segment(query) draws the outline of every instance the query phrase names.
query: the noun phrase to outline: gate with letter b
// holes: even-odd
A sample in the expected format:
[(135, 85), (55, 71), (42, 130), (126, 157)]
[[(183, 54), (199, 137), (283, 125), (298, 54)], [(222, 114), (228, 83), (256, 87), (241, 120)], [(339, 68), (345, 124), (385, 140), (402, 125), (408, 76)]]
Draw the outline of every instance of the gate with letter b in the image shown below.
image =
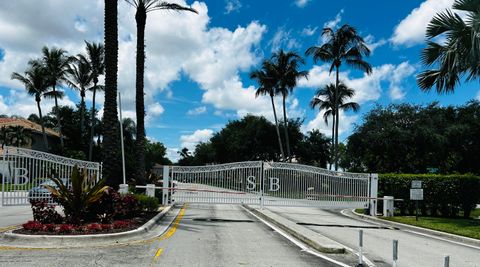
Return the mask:
[(3, 152), (2, 159), (0, 162), (0, 173), (2, 177), (1, 194), (1, 201), (3, 206), (20, 205), (30, 205), (30, 200), (43, 200), (48, 202), (52, 202), (50, 194), (43, 185), (55, 185), (49, 178), (52, 177), (60, 178), (65, 184), (69, 184), (71, 173), (74, 166), (87, 171), (86, 175), (100, 177), (101, 173), (101, 163), (77, 160), (43, 152), (28, 149), (5, 146)]
[(164, 171), (164, 180), (173, 180), (173, 200), (177, 202), (232, 204), (255, 204), (263, 206), (313, 206), (327, 209), (348, 208), (365, 208), (376, 206), (377, 190), (377, 174), (337, 172), (316, 167), (290, 163), (252, 161), (205, 166), (170, 166), (168, 171)]

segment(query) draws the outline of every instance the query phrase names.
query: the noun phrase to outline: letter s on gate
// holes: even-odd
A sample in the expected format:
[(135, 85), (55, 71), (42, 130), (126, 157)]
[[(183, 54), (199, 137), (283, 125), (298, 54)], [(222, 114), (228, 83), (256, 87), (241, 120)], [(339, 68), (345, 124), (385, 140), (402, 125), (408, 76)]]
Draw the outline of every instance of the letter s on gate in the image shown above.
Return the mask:
[(271, 177), (269, 178), (270, 182), (270, 186), (269, 191), (278, 191), (280, 189), (279, 182), (279, 178)]
[(250, 190), (254, 190), (256, 187), (256, 177), (254, 176), (248, 176), (247, 179), (247, 189)]

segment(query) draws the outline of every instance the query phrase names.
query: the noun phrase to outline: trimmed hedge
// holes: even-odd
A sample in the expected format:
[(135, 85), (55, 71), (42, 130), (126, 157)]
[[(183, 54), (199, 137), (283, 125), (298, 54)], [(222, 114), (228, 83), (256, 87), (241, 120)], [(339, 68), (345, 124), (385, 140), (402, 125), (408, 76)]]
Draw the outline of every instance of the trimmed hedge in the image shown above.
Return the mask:
[(415, 215), (415, 201), (410, 201), (411, 180), (421, 180), (424, 193), (424, 200), (419, 202), (419, 207), (423, 216), (437, 216), (452, 217), (459, 216), (462, 210), (464, 218), (469, 218), (472, 211), (480, 201), (480, 177), (472, 175), (448, 175), (426, 174), (379, 174), (379, 196), (393, 196), (397, 199), (403, 199), (404, 201), (395, 202), (395, 207), (399, 209), (401, 215)]

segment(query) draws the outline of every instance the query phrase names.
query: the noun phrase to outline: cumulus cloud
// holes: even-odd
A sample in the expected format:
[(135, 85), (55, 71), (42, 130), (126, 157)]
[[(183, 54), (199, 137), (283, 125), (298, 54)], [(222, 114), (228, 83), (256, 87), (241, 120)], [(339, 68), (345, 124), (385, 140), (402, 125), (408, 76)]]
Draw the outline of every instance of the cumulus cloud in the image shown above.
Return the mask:
[(301, 34), (304, 36), (310, 36), (314, 35), (318, 28), (319, 27), (313, 27), (309, 25), (305, 28), (303, 28)]
[(370, 50), (372, 54), (373, 54), (376, 49), (386, 44), (387, 42), (387, 40), (383, 38), (377, 41), (376, 41), (374, 36), (370, 34), (364, 38), (364, 40), (367, 46)]
[(399, 45), (412, 46), (424, 42), (425, 38), (425, 34), (426, 28), (431, 19), (439, 12), (443, 11), (448, 8), (451, 8), (455, 0), (426, 0), (418, 7), (412, 10), (409, 15), (402, 20), (395, 28), (394, 32), (390, 40), (394, 45)]
[(296, 6), (300, 8), (304, 8), (311, 0), (295, 0), (295, 2), (294, 2)]
[(342, 20), (342, 16), (344, 12), (344, 9), (341, 9), (337, 14), (333, 20), (328, 21), (324, 23), (324, 28), (332, 28), (332, 29), (336, 28), (341, 21)]
[(223, 13), (228, 14), (229, 14), (235, 11), (237, 11), (238, 12), (242, 6), (241, 2), (238, 0), (226, 0), (225, 12)]
[[(331, 138), (332, 123), (331, 116), (328, 121), (328, 126), (324, 120), (324, 109), (323, 111), (318, 112), (314, 119), (310, 121), (301, 129), (305, 132), (307, 131), (318, 130), (327, 136)], [(342, 111), (340, 111), (339, 126), (339, 135), (349, 131), (353, 123), (357, 122), (358, 116), (356, 115), (348, 116)]]
[(301, 45), (298, 40), (293, 37), (292, 36), (292, 31), (290, 30), (286, 30), (284, 26), (278, 28), (269, 44), (271, 47), (271, 52), (275, 52), (281, 48), (290, 50), (294, 49), (298, 49), (302, 46)]
[(207, 111), (207, 110), (206, 106), (201, 106), (193, 109), (191, 109), (187, 111), (187, 115), (192, 116), (194, 116), (206, 113)]
[[(360, 104), (370, 101), (378, 100), (383, 92), (382, 83), (387, 83), (390, 91), (394, 90), (397, 94), (393, 94), (393, 98), (399, 96), (398, 92), (403, 91), (403, 80), (411, 75), (416, 69), (407, 61), (398, 65), (386, 64), (379, 66), (373, 68), (371, 75), (364, 74), (362, 77), (356, 78), (350, 78), (350, 71), (342, 72), (340, 74), (340, 79), (351, 88), (355, 89), (356, 95), (351, 99)], [(323, 65), (314, 65), (312, 69), (309, 72), (309, 80), (303, 79), (299, 81), (299, 86), (317, 88), (333, 82), (335, 81), (335, 74), (329, 74), (329, 66), (325, 64)]]
[(186, 147), (189, 151), (193, 151), (195, 150), (195, 146), (201, 142), (207, 142), (213, 135), (213, 130), (209, 129), (204, 129), (200, 130), (197, 130), (193, 133), (189, 135), (181, 135), (180, 140), (182, 149)]

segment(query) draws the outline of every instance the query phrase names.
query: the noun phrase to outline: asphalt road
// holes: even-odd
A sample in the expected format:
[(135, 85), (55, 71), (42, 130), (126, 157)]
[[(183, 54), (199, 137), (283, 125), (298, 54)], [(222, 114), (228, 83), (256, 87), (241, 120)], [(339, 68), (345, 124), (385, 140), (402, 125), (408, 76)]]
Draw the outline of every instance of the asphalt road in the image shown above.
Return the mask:
[(270, 210), (295, 222), (305, 224), (311, 224), (305, 226), (312, 230), (330, 238), (348, 247), (358, 249), (358, 236), (359, 229), (363, 229), (364, 233), (364, 246), (365, 256), (378, 266), (391, 266), (392, 262), (392, 243), (394, 239), (399, 240), (398, 259), (398, 266), (420, 266), (425, 267), (432, 266), (443, 266), (444, 256), (450, 254), (450, 266), (460, 266), (465, 267), (480, 266), (480, 248), (472, 248), (453, 243), (411, 233), (403, 230), (385, 229), (375, 229), (378, 225), (365, 222), (346, 217), (338, 212), (329, 211), (313, 208), (269, 207)]
[(334, 266), (327, 261), (303, 251), (298, 247), (250, 215), (237, 205), (195, 205), (191, 204), (176, 217), (175, 211), (166, 216), (165, 220), (175, 220), (167, 232), (158, 238), (139, 243), (101, 247), (51, 249), (35, 250), (1, 249), (0, 254), (0, 266)]
[(0, 229), (11, 226), (18, 225), (19, 225), (33, 219), (32, 215), (32, 211), (30, 207), (31, 206), (0, 206)]

